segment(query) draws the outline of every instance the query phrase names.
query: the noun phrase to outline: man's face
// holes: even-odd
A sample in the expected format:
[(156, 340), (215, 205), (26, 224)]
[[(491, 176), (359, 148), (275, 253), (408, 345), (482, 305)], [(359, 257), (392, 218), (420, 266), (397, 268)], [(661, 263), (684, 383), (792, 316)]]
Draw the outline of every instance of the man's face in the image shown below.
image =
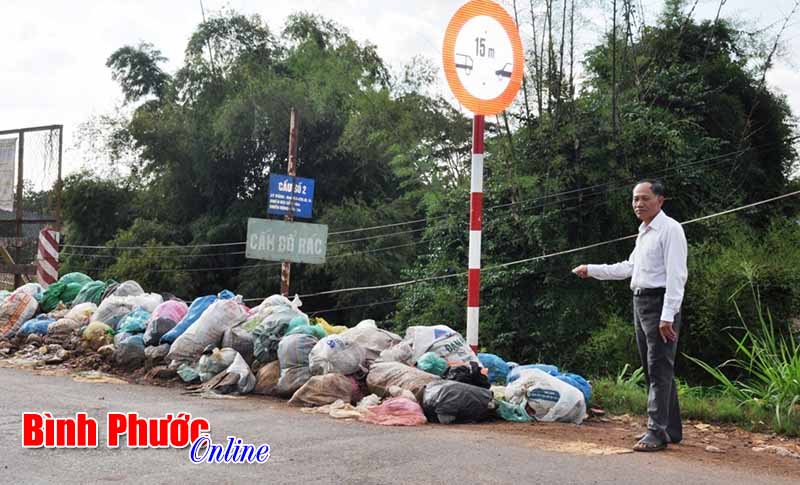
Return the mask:
[(642, 183), (635, 186), (633, 193), (632, 206), (637, 218), (648, 224), (658, 213), (661, 209), (664, 200), (664, 196), (656, 196), (653, 192), (650, 183)]

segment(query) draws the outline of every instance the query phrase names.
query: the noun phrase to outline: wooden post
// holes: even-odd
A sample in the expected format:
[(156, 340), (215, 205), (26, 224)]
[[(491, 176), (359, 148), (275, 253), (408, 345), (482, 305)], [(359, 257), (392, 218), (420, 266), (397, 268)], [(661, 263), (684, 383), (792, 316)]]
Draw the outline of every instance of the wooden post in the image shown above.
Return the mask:
[[(290, 127), (289, 140), (288, 163), (288, 175), (295, 178), (296, 172), (297, 131), (297, 116), (295, 108), (293, 107), (290, 114)], [(283, 261), (281, 268), (281, 294), (288, 297), (290, 281), (291, 267), (291, 263), (287, 261)], [(289, 222), (293, 220), (294, 189), (292, 186), (292, 197), (290, 198), (289, 213), (285, 216), (284, 220)]]

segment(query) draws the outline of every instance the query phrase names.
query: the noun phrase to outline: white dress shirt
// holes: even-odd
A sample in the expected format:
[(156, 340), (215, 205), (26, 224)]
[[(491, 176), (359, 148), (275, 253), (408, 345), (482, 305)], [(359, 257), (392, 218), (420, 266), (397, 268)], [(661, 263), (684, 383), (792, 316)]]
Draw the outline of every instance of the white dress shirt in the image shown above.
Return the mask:
[(684, 293), (684, 289), (688, 274), (687, 265), (687, 242), (681, 224), (669, 217), (661, 210), (648, 225), (644, 223), (640, 225), (635, 247), (628, 260), (614, 264), (588, 265), (588, 275), (598, 280), (621, 280), (631, 277), (630, 289), (643, 288), (666, 288), (661, 317), (662, 321), (673, 322), (675, 314), (679, 313)]

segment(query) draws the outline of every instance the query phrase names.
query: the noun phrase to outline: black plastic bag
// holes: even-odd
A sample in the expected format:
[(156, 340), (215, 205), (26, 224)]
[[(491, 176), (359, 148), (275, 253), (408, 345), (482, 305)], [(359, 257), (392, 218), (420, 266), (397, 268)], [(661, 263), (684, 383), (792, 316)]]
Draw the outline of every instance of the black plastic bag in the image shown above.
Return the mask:
[(482, 368), (475, 362), (470, 362), (469, 366), (465, 365), (450, 367), (447, 369), (443, 377), (447, 380), (455, 381), (473, 385), (476, 386), (487, 389), (491, 387), (487, 376), (481, 372)]
[(423, 404), (423, 409), (429, 421), (447, 424), (458, 422), (475, 422), (484, 420), (489, 416), (493, 395), (490, 390), (456, 381), (444, 380), (427, 384), (424, 391)]

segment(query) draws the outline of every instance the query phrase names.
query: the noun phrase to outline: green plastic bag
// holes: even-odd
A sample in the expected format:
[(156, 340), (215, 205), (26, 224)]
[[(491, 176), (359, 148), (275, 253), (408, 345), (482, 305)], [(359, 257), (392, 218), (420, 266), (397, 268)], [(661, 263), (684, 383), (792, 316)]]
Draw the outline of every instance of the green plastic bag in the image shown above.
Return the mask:
[(62, 294), (68, 285), (59, 281), (50, 285), (44, 292), (41, 299), (40, 304), (42, 312), (48, 313), (55, 309), (58, 304), (61, 300)]
[(79, 272), (73, 272), (65, 275), (60, 278), (58, 282), (63, 283), (68, 285), (71, 284), (76, 283), (82, 286), (93, 281), (91, 277)]
[(93, 281), (84, 285), (72, 301), (73, 306), (81, 303), (85, 303), (89, 302), (98, 305), (101, 303), (103, 294), (106, 289), (106, 283), (102, 281)]
[(521, 402), (518, 406), (503, 400), (495, 399), (496, 409), (496, 414), (504, 420), (512, 422), (529, 422), (534, 421), (534, 418), (529, 415), (526, 410), (526, 404)]
[(61, 301), (66, 304), (71, 304), (79, 293), (81, 289), (85, 286), (85, 283), (79, 283), (68, 283), (65, 288), (61, 295)]
[(290, 320), (286, 330), (286, 335), (290, 334), (296, 328), (302, 326), (309, 326), (309, 320), (307, 316), (303, 315), (297, 315)]
[(150, 313), (143, 309), (140, 308), (130, 313), (120, 321), (117, 331), (119, 333), (125, 332), (133, 334), (142, 333), (145, 331), (150, 315)]
[(421, 370), (441, 377), (447, 369), (447, 362), (436, 354), (432, 352), (427, 352), (420, 357), (417, 362), (417, 367)]
[(300, 334), (304, 334), (313, 336), (318, 339), (322, 339), (327, 335), (324, 329), (317, 325), (300, 325), (295, 327), (288, 331), (285, 335)]

